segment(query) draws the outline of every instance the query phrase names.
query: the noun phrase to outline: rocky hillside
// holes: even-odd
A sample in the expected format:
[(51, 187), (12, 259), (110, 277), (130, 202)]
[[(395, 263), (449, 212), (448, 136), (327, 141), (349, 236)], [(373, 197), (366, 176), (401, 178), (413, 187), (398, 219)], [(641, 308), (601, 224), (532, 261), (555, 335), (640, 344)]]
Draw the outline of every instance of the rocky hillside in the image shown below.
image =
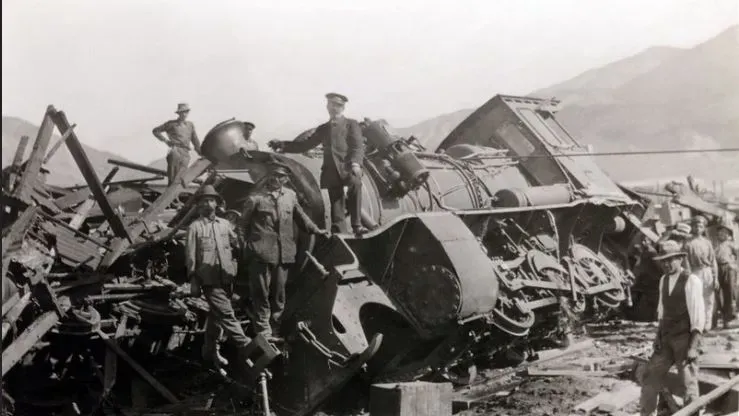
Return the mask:
[[(21, 137), (25, 135), (31, 137), (26, 149), (24, 159), (30, 155), (38, 130), (38, 126), (20, 118), (3, 116), (2, 121), (2, 168), (11, 164)], [(48, 182), (53, 185), (66, 186), (85, 182), (67, 147), (63, 145), (58, 150), (45, 167), (53, 173), (48, 176)], [(84, 149), (98, 176), (102, 179), (112, 168), (106, 161), (110, 158), (122, 159), (114, 154), (93, 148), (83, 144)], [(49, 149), (59, 140), (60, 136), (56, 130), (50, 143)]]

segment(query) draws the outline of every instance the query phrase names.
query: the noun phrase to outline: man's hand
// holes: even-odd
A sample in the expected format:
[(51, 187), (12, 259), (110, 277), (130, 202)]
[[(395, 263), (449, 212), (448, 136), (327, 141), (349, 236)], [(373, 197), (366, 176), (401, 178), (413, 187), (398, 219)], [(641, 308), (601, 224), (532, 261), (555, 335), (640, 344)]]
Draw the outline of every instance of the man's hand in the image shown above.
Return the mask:
[(331, 236), (331, 235), (330, 231), (322, 229), (318, 229), (315, 233), (316, 235), (320, 235), (326, 238), (330, 238)]
[(282, 152), (284, 146), (283, 142), (279, 141), (280, 140), (273, 139), (268, 142), (268, 145), (273, 151), (278, 152)]
[(692, 346), (688, 349), (687, 354), (687, 363), (694, 362), (697, 360), (699, 356), (699, 352), (697, 347)]
[(361, 176), (362, 171), (361, 167), (357, 164), (352, 163), (354, 164), (351, 165), (351, 171), (354, 176), (359, 177)]

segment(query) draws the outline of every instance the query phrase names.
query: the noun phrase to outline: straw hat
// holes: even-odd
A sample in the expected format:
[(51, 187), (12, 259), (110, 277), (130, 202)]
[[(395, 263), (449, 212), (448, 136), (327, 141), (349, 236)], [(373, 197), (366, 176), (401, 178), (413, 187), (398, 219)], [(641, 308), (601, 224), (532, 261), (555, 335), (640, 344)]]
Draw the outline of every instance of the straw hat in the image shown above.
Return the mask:
[(673, 240), (668, 240), (661, 243), (657, 255), (653, 259), (657, 261), (668, 259), (675, 257), (679, 257), (686, 256), (686, 253), (682, 251), (682, 249), (679, 243)]
[(186, 103), (179, 103), (175, 112), (175, 113), (188, 112), (190, 111), (190, 108), (188, 104)]

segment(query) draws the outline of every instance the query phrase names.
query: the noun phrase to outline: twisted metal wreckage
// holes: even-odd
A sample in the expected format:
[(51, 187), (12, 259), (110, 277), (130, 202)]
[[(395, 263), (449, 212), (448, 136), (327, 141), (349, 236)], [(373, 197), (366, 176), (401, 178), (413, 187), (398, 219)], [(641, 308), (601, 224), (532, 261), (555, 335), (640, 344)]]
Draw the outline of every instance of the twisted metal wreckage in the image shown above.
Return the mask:
[[(309, 415), (350, 381), (405, 381), (439, 377), (458, 383), (470, 382), (476, 366), (488, 365), (503, 353), (531, 352), (566, 334), (562, 319), (602, 320), (630, 299), (630, 251), (646, 230), (639, 225), (645, 206), (606, 176), (590, 158), (565, 156), (583, 149), (554, 118), (557, 102), (529, 98), (497, 95), (460, 124), (432, 153), (415, 140), (393, 136), (382, 123), (365, 120), (362, 125), (368, 148), (364, 162), (362, 221), (375, 230), (363, 236), (336, 234), (327, 239), (298, 235), (300, 256), (289, 278), (287, 306), (281, 330), (286, 342), (279, 349), (257, 336), (250, 346), (251, 359), (241, 367), (231, 369), (244, 384), (265, 387), (258, 395), (279, 415)], [(320, 225), (327, 222), (326, 197), (318, 186), (321, 158), (317, 153), (290, 155), (243, 151), (242, 123), (231, 119), (211, 129), (202, 144), (203, 155), (170, 186), (157, 190), (145, 180), (113, 182), (118, 166), (137, 167), (120, 161), (101, 183), (64, 112), (48, 107), (29, 159), (21, 165), (23, 150), (3, 177), (3, 354), (2, 359), (3, 407), (53, 412), (72, 406), (81, 414), (93, 414), (115, 387), (119, 358), (174, 405), (181, 400), (145, 370), (163, 353), (198, 357), (207, 306), (201, 299), (190, 297), (184, 269), (183, 231), (195, 215), (194, 194), (200, 184), (213, 183), (224, 197), (228, 209), (240, 212), (244, 200), (277, 161), (290, 166), (292, 183), (306, 211)], [(87, 186), (64, 189), (45, 185), (40, 173), (55, 125), (86, 180)], [(86, 384), (85, 394), (78, 391), (72, 381)], [(248, 322), (243, 303), (236, 306)], [(268, 393), (264, 375), (271, 376)]]

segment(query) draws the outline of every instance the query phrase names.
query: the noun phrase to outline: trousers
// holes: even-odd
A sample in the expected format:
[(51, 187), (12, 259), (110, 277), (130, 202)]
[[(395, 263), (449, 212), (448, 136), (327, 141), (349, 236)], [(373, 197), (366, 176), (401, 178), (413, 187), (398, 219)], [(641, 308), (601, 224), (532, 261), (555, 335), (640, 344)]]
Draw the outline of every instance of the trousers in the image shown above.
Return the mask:
[(250, 338), (246, 336), (239, 322), (236, 318), (231, 301), (231, 295), (230, 290), (217, 286), (203, 286), (203, 293), (209, 306), (209, 312), (205, 330), (205, 336), (203, 348), (203, 357), (207, 360), (213, 360), (217, 351), (217, 344), (222, 332), (225, 333), (226, 337), (232, 340), (240, 350), (244, 348), (251, 342)]
[(189, 165), (190, 157), (189, 149), (181, 147), (174, 146), (169, 151), (166, 158), (167, 162), (167, 168), (168, 184), (172, 184), (179, 173), (183, 170), (187, 169)]
[(735, 305), (737, 301), (737, 286), (739, 283), (737, 280), (737, 270), (730, 265), (732, 264), (724, 264), (719, 266), (718, 278), (720, 290), (718, 301), (724, 322), (725, 323), (732, 320), (736, 316), (735, 311)]
[(361, 177), (357, 177), (350, 173), (345, 182), (347, 189), (346, 194), (343, 185), (328, 187), (328, 191), (331, 208), (331, 231), (335, 233), (346, 232), (346, 226), (345, 222), (347, 207), (350, 215), (351, 226), (356, 227), (361, 226), (361, 204), (362, 182)]
[(703, 283), (703, 293), (705, 308), (705, 317), (706, 321), (704, 331), (708, 331), (712, 329), (715, 322), (714, 316), (716, 291), (714, 287), (715, 282), (712, 269), (709, 267), (704, 267), (693, 271), (693, 272)]
[(697, 362), (685, 363), (690, 341), (690, 333), (664, 336), (660, 335), (660, 349), (654, 353), (647, 364), (642, 385), (640, 400), (641, 416), (656, 415), (659, 393), (664, 385), (665, 378), (671, 367), (675, 365), (678, 371), (679, 376), (685, 388), (684, 405), (688, 404), (699, 397), (698, 373), (699, 369)]
[(249, 290), (255, 317), (255, 332), (263, 334), (266, 338), (274, 334), (273, 329), (279, 329), (280, 319), (285, 307), (285, 290), (289, 268), (292, 264), (270, 264), (254, 259), (249, 264)]

